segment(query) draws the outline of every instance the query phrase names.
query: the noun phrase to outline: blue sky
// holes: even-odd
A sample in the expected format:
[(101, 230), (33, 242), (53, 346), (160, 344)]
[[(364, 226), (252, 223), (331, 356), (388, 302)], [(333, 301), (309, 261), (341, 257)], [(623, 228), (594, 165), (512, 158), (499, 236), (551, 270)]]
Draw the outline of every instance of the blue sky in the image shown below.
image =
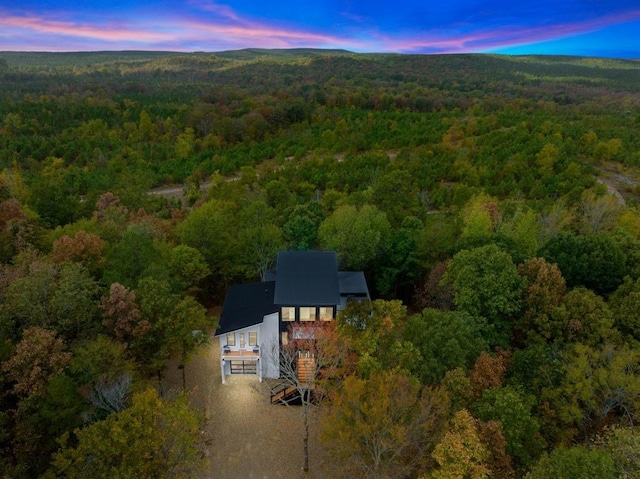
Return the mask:
[(297, 1), (137, 0), (86, 1), (53, 0), (0, 0), (0, 50), (60, 51), (135, 50), (216, 51), (255, 47), (268, 48), (339, 48), (360, 52), (437, 53), (488, 52), (518, 54), (560, 54), (628, 58), (640, 58), (640, 0), (499, 0), (437, 0), (405, 1), (359, 0)]

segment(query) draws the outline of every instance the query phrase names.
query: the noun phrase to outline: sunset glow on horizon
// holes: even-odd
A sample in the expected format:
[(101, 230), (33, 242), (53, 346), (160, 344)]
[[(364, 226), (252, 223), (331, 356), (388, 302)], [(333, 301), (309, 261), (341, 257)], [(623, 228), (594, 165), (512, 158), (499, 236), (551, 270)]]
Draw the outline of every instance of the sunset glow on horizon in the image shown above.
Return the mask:
[(268, 2), (188, 0), (154, 2), (147, 0), (132, 2), (114, 0), (108, 4), (91, 0), (83, 2), (65, 1), (61, 2), (25, 0), (17, 7), (0, 6), (0, 51), (86, 51), (109, 50), (221, 51), (248, 48), (326, 48), (350, 50), (356, 52), (436, 53), (466, 53), (557, 54), (627, 58), (640, 58), (640, 6), (636, 0), (611, 1), (569, 0), (562, 2), (523, 0), (515, 4), (502, 1), (456, 0), (437, 5), (422, 1), (384, 2), (352, 2), (332, 0), (325, 2)]

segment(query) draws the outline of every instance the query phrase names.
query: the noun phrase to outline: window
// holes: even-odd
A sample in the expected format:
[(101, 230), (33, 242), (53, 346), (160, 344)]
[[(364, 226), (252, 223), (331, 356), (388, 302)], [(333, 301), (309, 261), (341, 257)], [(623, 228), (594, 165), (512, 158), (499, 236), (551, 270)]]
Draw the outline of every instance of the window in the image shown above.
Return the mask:
[(281, 310), (281, 320), (284, 321), (295, 321), (295, 308), (293, 307), (282, 307)]
[(316, 317), (316, 308), (314, 307), (300, 307), (300, 321), (315, 321)]
[(330, 321), (334, 319), (333, 316), (333, 307), (320, 307), (319, 310), (319, 316), (320, 320), (325, 321)]
[(287, 331), (281, 333), (281, 342), (283, 346), (287, 346), (289, 343), (289, 336)]
[(235, 337), (235, 333), (228, 333), (227, 336), (227, 346), (235, 346), (236, 344)]
[(257, 341), (258, 333), (256, 332), (249, 332), (248, 335), (248, 343), (250, 347), (254, 347), (257, 346)]
[(244, 349), (245, 347), (245, 334), (243, 333), (239, 333), (239, 345), (240, 349)]

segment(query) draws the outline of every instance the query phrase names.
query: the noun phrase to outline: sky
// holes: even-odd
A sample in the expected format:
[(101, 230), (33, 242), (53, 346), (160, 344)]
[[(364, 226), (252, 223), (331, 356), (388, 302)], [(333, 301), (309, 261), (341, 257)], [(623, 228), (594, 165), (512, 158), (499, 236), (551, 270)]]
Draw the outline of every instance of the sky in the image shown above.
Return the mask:
[(0, 0), (0, 51), (83, 51), (116, 50), (217, 51), (251, 48), (319, 48), (344, 49), (356, 52), (386, 52), (432, 54), (452, 53), (557, 54), (640, 59), (640, 0), (324, 0), (245, 0), (241, 1), (195, 0), (83, 0)]

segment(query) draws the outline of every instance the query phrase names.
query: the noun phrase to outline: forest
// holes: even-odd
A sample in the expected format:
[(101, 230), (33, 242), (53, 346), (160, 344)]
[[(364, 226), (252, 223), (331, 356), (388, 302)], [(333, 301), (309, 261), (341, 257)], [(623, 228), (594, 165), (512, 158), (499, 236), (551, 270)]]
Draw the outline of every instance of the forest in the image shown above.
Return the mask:
[(200, 435), (205, 419), (184, 394), (168, 394), (158, 387), (168, 358), (186, 358), (216, 330), (215, 310), (232, 284), (259, 280), (273, 266), (278, 250), (336, 250), (342, 270), (364, 270), (374, 301), (348, 307), (337, 319), (334, 335), (349, 352), (321, 408), (324, 444), (348, 477), (397, 478), (640, 478), (640, 217), (640, 61), (554, 56), (356, 54), (339, 50), (248, 50), (212, 53), (136, 52), (47, 53), (0, 52), (0, 477), (201, 477), (206, 460)]

